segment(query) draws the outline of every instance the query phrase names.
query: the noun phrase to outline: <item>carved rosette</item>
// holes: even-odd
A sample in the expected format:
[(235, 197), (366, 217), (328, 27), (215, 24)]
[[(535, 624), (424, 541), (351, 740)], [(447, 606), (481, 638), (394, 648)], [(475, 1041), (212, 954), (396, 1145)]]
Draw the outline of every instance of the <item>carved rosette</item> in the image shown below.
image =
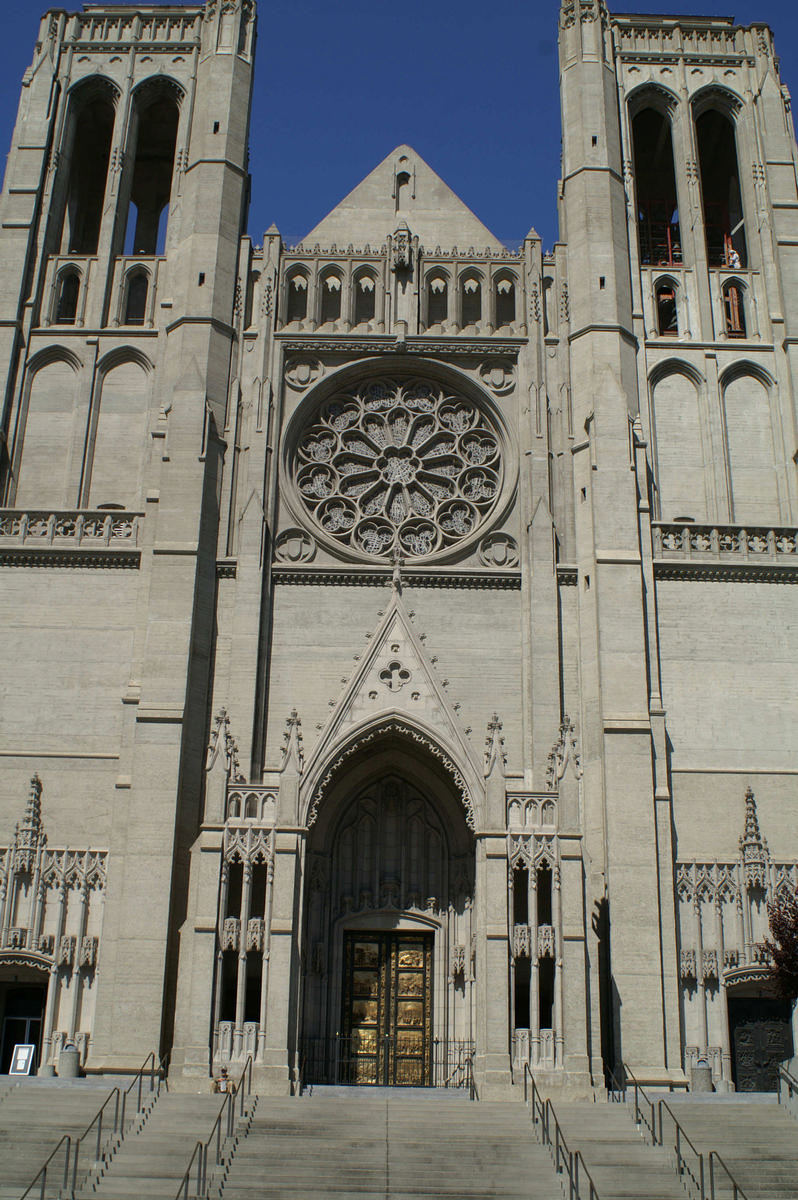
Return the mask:
[(429, 381), (377, 379), (334, 397), (317, 409), (299, 436), (288, 469), (302, 507), (330, 547), (365, 560), (388, 559), (397, 550), (410, 559), (426, 560), (470, 545), (494, 514), (503, 489), (505, 472), (501, 432), (492, 418), (475, 402)]

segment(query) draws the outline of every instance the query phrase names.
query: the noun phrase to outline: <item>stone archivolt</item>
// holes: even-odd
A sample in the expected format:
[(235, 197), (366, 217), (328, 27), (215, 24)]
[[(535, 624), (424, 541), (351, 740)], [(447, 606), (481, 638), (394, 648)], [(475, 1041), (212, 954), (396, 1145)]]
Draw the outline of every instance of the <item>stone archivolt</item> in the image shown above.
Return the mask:
[(387, 558), (398, 548), (411, 559), (424, 559), (469, 544), (494, 513), (503, 487), (504, 469), (500, 431), (477, 403), (427, 380), (374, 379), (351, 391), (341, 393), (318, 408), (299, 436), (290, 473), (305, 513), (333, 546), (361, 557)]

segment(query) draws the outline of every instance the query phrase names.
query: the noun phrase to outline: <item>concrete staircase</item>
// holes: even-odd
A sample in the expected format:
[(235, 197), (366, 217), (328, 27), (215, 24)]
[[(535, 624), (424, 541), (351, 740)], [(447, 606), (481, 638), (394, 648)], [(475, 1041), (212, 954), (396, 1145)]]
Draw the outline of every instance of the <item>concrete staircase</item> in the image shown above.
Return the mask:
[(310, 1098), (278, 1100), (261, 1098), (248, 1136), (239, 1146), (222, 1193), (223, 1200), (321, 1200), (332, 1196), (337, 1200), (409, 1200), (416, 1197), (478, 1198), (515, 1196), (519, 1200), (562, 1200), (562, 1190), (547, 1149), (537, 1143), (526, 1108), (514, 1103), (471, 1104), (465, 1094), (419, 1089), (332, 1089), (320, 1089)]
[[(83, 1080), (78, 1083), (41, 1079), (31, 1079), (14, 1085), (3, 1084), (0, 1089), (0, 1200), (18, 1200), (65, 1133), (78, 1138), (84, 1131), (112, 1089), (106, 1083), (99, 1085)], [(48, 1196), (56, 1194), (48, 1184)], [(62, 1172), (64, 1159), (60, 1159)]]
[(646, 1144), (633, 1121), (633, 1114), (626, 1105), (603, 1102), (564, 1102), (556, 1101), (555, 1111), (569, 1149), (581, 1153), (601, 1200), (685, 1200), (685, 1190), (676, 1174), (666, 1151)]
[(140, 1132), (125, 1139), (102, 1177), (89, 1180), (79, 1192), (80, 1197), (96, 1197), (103, 1200), (174, 1200), (197, 1141), (207, 1139), (224, 1098), (217, 1095), (194, 1096), (181, 1094), (169, 1094), (162, 1091)]
[[(707, 1184), (709, 1188), (709, 1150), (717, 1151), (749, 1200), (795, 1200), (798, 1195), (798, 1120), (777, 1104), (775, 1095), (761, 1095), (754, 1099), (740, 1095), (718, 1096), (667, 1099), (669, 1106), (699, 1151), (704, 1154)], [(724, 1198), (732, 1193), (725, 1175), (716, 1173), (716, 1196)]]

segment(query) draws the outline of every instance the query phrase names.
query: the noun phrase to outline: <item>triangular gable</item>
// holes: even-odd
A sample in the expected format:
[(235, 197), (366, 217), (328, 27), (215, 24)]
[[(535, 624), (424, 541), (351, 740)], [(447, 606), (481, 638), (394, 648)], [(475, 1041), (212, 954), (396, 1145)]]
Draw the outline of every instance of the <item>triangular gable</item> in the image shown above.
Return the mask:
[(327, 761), (335, 748), (347, 741), (350, 733), (386, 718), (406, 717), (410, 726), (416, 725), (433, 732), (473, 777), (481, 777), (482, 770), (455, 710), (450, 703), (432, 662), (415, 630), (401, 596), (400, 586), (395, 582), (390, 602), (355, 671), (339, 697), (304, 772), (306, 782), (316, 775), (319, 765)]
[[(401, 223), (406, 222), (412, 235), (431, 253), (438, 244), (445, 249), (453, 248), (500, 251), (504, 248), (499, 241), (437, 174), (411, 147), (404, 145), (392, 152), (303, 239), (305, 244), (327, 247), (335, 245), (379, 248)], [(399, 187), (397, 176), (408, 175), (407, 185)]]

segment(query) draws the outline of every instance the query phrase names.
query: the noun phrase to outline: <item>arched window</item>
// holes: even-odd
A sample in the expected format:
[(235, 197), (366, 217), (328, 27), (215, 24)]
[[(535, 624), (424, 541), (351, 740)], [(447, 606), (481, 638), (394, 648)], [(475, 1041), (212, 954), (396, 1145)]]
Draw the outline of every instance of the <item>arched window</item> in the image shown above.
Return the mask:
[(682, 263), (682, 255), (670, 119), (656, 109), (648, 107), (638, 112), (632, 121), (632, 134), (636, 193), (638, 213), (638, 229), (641, 264), (672, 265)]
[(72, 324), (76, 322), (80, 287), (80, 274), (75, 270), (67, 269), (60, 275), (55, 315), (55, 324)]
[(376, 281), (371, 272), (364, 271), (355, 277), (354, 286), (354, 324), (359, 325), (373, 320), (376, 312)]
[(143, 325), (145, 321), (149, 283), (147, 273), (142, 270), (136, 270), (128, 276), (125, 300), (124, 317), (124, 325)]
[(410, 195), (410, 175), (408, 171), (402, 170), (396, 174), (396, 213), (407, 209)]
[(655, 289), (655, 297), (657, 324), (657, 331), (660, 336), (678, 336), (678, 318), (675, 287), (672, 280), (659, 280)]
[(308, 292), (308, 280), (303, 272), (297, 271), (286, 280), (286, 323), (305, 320), (307, 316)]
[(427, 277), (427, 326), (444, 323), (448, 317), (448, 284), (446, 278), (440, 274), (434, 274)]
[(91, 256), (97, 252), (102, 220), (115, 117), (115, 90), (109, 82), (98, 80), (84, 85), (74, 93), (70, 105), (67, 146), (68, 174), (65, 198), (65, 218), (60, 243), (63, 252)]
[(342, 289), (341, 277), (335, 272), (331, 271), (322, 277), (320, 285), (321, 294), (320, 305), (320, 323), (324, 324), (339, 320), (341, 315)]
[(739, 338), (746, 338), (746, 324), (742, 288), (735, 281), (730, 281), (723, 287), (723, 295), (725, 326), (725, 330), (728, 337)]
[(747, 266), (747, 253), (734, 124), (725, 114), (715, 109), (707, 109), (696, 119), (696, 126), (708, 260), (709, 266), (738, 268)]
[(179, 106), (175, 97), (153, 84), (141, 92), (137, 101), (136, 114), (135, 155), (125, 235), (125, 253), (129, 255), (141, 254), (154, 255), (164, 253), (179, 117)]
[(478, 277), (471, 275), (461, 277), (460, 286), (461, 314), (461, 326), (465, 327), (474, 324), (478, 324), (482, 318), (481, 295), (481, 285)]
[(513, 279), (503, 275), (494, 281), (494, 300), (495, 324), (497, 328), (511, 325), (515, 322), (516, 316), (515, 285)]

